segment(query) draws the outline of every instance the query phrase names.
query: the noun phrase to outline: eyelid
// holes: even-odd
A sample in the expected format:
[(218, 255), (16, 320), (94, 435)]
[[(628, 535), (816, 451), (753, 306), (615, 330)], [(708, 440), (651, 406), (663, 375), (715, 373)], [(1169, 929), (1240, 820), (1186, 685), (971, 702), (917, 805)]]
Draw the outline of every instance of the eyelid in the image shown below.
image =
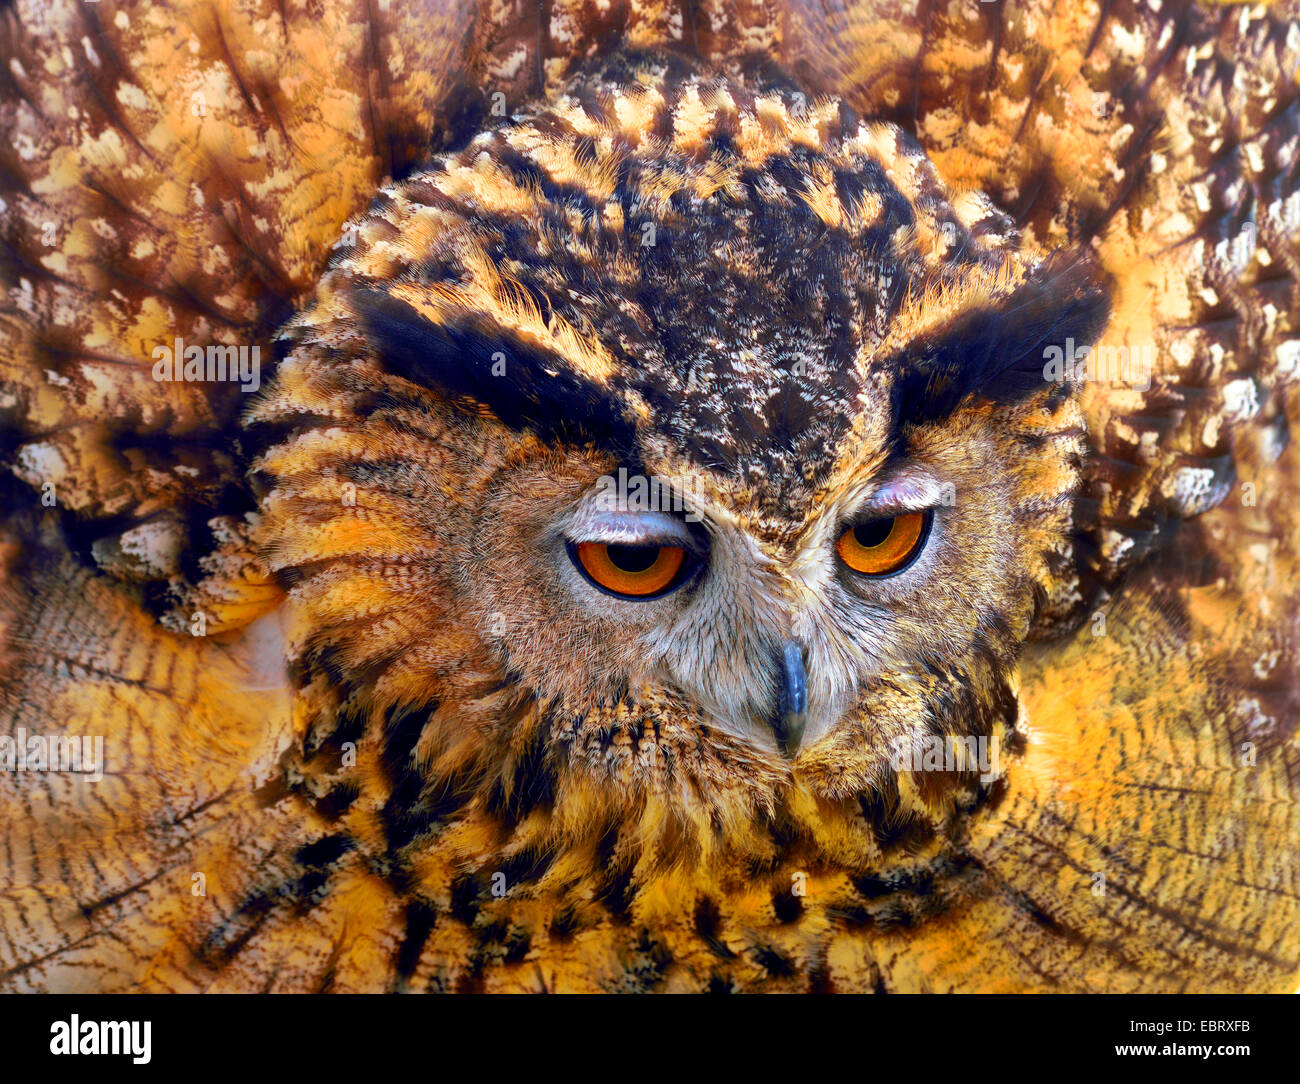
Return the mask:
[(573, 543), (593, 542), (609, 544), (677, 546), (698, 552), (699, 546), (696, 538), (684, 522), (670, 515), (659, 512), (598, 512), (575, 521), (565, 535)]
[(879, 486), (857, 510), (854, 520), (859, 522), (869, 518), (883, 518), (904, 513), (927, 511), (943, 503), (944, 487), (930, 475), (913, 472), (903, 472)]

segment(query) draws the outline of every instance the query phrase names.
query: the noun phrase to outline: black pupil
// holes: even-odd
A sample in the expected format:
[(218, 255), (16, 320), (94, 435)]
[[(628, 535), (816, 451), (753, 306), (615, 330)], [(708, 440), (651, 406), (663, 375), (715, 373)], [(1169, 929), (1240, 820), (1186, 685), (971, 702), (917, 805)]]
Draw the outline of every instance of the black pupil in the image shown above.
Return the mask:
[(630, 573), (640, 573), (650, 568), (658, 558), (661, 547), (650, 545), (631, 545), (610, 544), (606, 547), (609, 559), (620, 570)]
[(895, 521), (891, 518), (876, 520), (854, 526), (853, 531), (856, 542), (864, 548), (873, 548), (882, 544), (889, 537)]

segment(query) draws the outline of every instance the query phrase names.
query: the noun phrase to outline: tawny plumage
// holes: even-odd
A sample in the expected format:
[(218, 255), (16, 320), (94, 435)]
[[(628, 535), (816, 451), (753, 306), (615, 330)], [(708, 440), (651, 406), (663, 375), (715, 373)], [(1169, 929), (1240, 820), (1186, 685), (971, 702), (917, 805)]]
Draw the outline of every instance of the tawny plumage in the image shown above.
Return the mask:
[(72, 771), (0, 770), (0, 988), (19, 990), (1294, 990), (1300, 980), (1300, 750), (1296, 735), (1300, 478), (1289, 439), (1300, 376), (1300, 8), (1176, 4), (604, 3), (16, 3), (4, 8), (0, 397), (8, 472), (0, 611), (0, 735), (103, 737), (103, 779)]

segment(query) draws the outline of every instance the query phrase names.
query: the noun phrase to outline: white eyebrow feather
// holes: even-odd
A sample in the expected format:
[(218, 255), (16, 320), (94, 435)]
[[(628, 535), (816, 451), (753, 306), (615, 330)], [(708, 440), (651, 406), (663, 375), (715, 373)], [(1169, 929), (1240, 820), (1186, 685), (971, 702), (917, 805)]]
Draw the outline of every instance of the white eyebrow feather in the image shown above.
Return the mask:
[(874, 490), (858, 508), (859, 514), (877, 512), (885, 514), (925, 510), (944, 503), (945, 486), (930, 475), (914, 467), (905, 467)]
[(580, 506), (565, 524), (563, 531), (565, 537), (574, 542), (595, 542), (632, 545), (653, 543), (667, 545), (677, 545), (696, 548), (696, 539), (687, 524), (677, 517), (657, 511), (609, 511)]

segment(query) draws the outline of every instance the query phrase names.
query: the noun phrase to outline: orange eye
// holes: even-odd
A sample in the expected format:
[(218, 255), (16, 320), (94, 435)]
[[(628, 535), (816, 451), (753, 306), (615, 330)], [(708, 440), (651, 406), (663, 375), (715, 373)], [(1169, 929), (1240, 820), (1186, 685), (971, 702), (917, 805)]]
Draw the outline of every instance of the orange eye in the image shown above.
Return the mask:
[(644, 599), (662, 594), (677, 583), (686, 560), (686, 551), (682, 547), (658, 545), (636, 545), (590, 542), (582, 542), (570, 547), (579, 568), (594, 585), (607, 592), (622, 597)]
[(928, 533), (930, 517), (927, 512), (909, 512), (898, 516), (867, 521), (850, 527), (843, 532), (836, 544), (837, 553), (843, 562), (855, 572), (869, 576), (886, 576), (900, 571), (909, 564), (919, 552)]

